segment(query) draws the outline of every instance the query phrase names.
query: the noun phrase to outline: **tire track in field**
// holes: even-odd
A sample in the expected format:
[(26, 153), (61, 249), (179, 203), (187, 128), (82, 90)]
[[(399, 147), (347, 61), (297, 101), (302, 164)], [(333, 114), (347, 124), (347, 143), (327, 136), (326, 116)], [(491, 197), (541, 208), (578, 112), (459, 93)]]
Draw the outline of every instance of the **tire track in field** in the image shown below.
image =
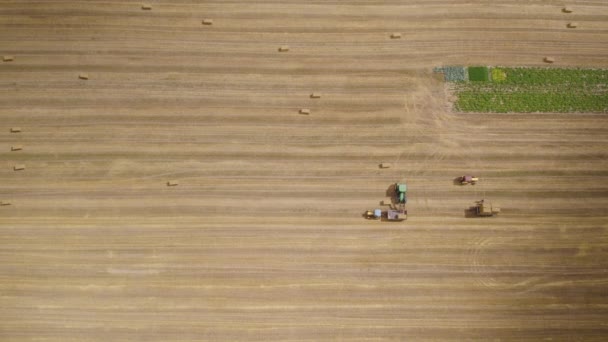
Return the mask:
[[(513, 240), (499, 237), (479, 237), (472, 240), (472, 245), (468, 250), (468, 263), (471, 273), (475, 276), (475, 280), (481, 287), (500, 290), (506, 290), (512, 293), (522, 294), (533, 292), (547, 285), (548, 276), (544, 275), (535, 275), (536, 271), (528, 276), (527, 266), (515, 264), (511, 258), (506, 254), (510, 250), (500, 249), (495, 247), (507, 245)], [(488, 259), (495, 259), (496, 255), (502, 253), (501, 264), (489, 263)], [(500, 277), (495, 276), (494, 274), (500, 274)]]

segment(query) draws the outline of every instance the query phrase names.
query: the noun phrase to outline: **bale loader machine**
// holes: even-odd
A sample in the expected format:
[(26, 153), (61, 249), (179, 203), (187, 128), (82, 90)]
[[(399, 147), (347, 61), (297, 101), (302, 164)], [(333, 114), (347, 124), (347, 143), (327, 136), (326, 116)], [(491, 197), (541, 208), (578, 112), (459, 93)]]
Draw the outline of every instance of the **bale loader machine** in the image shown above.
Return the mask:
[(486, 202), (483, 198), (482, 200), (476, 202), (475, 211), (476, 216), (481, 217), (490, 217), (495, 216), (499, 214), (501, 210), (499, 207), (493, 206), (490, 202)]

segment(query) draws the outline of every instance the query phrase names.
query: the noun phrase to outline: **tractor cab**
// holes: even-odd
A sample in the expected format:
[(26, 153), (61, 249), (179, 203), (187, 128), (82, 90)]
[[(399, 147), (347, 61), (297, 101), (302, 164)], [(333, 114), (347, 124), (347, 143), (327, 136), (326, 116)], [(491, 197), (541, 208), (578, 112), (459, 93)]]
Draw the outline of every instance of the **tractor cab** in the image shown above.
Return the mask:
[(396, 183), (395, 186), (398, 202), (404, 204), (407, 202), (407, 195), (406, 197), (407, 189), (407, 185), (404, 183)]
[(365, 218), (371, 220), (378, 220), (381, 218), (382, 214), (382, 213), (381, 209), (376, 209), (372, 210), (367, 210), (365, 213)]

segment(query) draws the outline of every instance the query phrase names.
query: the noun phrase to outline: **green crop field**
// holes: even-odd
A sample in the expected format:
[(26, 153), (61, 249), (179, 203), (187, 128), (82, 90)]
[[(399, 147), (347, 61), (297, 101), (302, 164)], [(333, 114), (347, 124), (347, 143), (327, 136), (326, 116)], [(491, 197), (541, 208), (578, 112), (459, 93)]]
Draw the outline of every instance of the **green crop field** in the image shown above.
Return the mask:
[(602, 69), (567, 69), (545, 68), (491, 68), (489, 73), (485, 69), (485, 75), (491, 75), (482, 80), (484, 70), (469, 68), (469, 79), (474, 75), (477, 81), (454, 82), (457, 99), (455, 106), (455, 110), (465, 112), (581, 112), (608, 112), (608, 70)]
[(488, 67), (482, 66), (478, 67), (468, 67), (468, 72), (469, 80), (472, 81), (489, 81), (489, 74)]

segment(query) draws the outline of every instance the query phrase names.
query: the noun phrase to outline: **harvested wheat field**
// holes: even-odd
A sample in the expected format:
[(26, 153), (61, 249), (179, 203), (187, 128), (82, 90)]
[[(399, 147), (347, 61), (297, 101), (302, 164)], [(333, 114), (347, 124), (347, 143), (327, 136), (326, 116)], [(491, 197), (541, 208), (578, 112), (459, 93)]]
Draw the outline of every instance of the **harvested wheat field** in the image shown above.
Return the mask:
[[(603, 341), (608, 333), (608, 113), (463, 114), (452, 111), (442, 76), (431, 70), (441, 65), (488, 65), (608, 68), (608, 2), (599, 0), (411, 1), (219, 1), (13, 1), (0, 1), (0, 56), (11, 57), (0, 62), (0, 341)], [(408, 219), (403, 222), (364, 220), (364, 210), (378, 208), (394, 182), (406, 182)], [(503, 208), (497, 217), (469, 217), (467, 209), (483, 198)], [(476, 185), (457, 186), (454, 179), (468, 173), (481, 178)]]

